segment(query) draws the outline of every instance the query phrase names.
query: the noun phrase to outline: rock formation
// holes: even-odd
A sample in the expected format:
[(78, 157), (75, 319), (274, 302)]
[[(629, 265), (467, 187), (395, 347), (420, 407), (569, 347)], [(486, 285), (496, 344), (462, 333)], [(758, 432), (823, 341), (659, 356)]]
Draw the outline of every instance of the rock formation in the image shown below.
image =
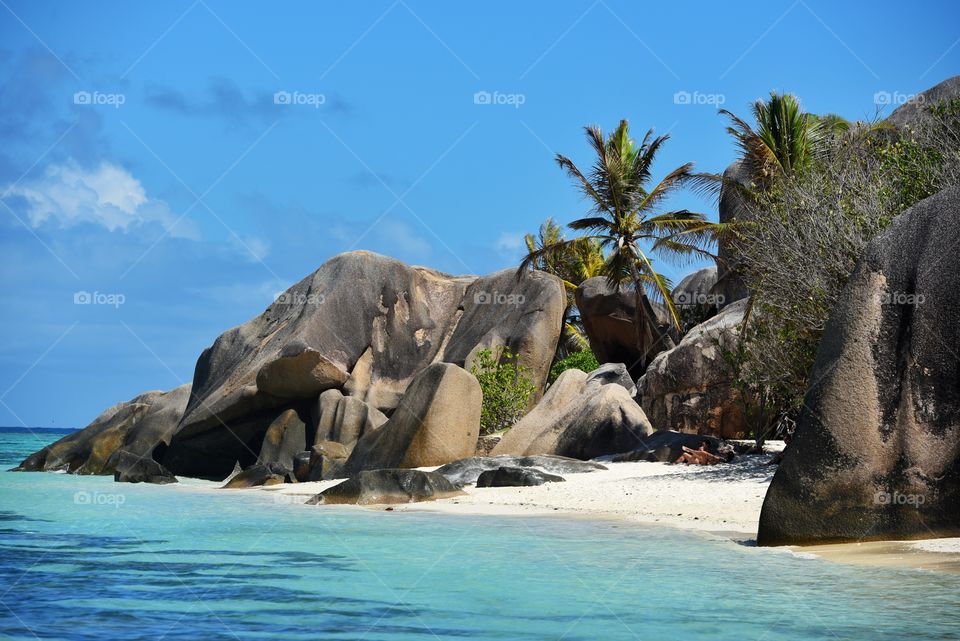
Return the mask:
[(569, 474), (586, 473), (608, 469), (601, 464), (591, 461), (582, 461), (565, 457), (544, 455), (536, 456), (515, 456), (501, 455), (486, 457), (473, 457), (449, 463), (435, 470), (439, 474), (443, 475), (453, 484), (459, 487), (469, 484), (476, 483), (480, 475), (484, 472), (504, 467), (534, 469), (553, 474)]
[[(251, 464), (265, 429), (281, 410), (296, 409), (304, 415), (324, 390), (343, 388), (349, 396), (387, 413), (394, 411), (414, 377), (432, 363), (450, 363), (469, 368), (480, 349), (506, 346), (516, 353), (540, 390), (545, 382), (560, 333), (566, 297), (559, 279), (540, 272), (528, 272), (518, 279), (513, 269), (482, 277), (455, 277), (366, 252), (352, 252), (332, 258), (314, 273), (287, 290), (262, 315), (221, 335), (198, 359), (190, 401), (174, 438), (159, 460), (176, 474), (222, 479), (239, 459), (242, 465)], [(338, 427), (351, 438), (359, 431), (359, 421), (343, 419)], [(322, 413), (318, 422), (326, 424)]]
[[(750, 177), (742, 162), (738, 160), (730, 165), (723, 173), (719, 204), (719, 223), (729, 223), (736, 221), (747, 221), (752, 220), (744, 187), (749, 187)], [(717, 281), (711, 292), (716, 296), (719, 307), (723, 307), (749, 296), (750, 293), (737, 270), (738, 260), (735, 249), (730, 241), (722, 240), (718, 243), (717, 264)]]
[(674, 345), (669, 336), (670, 320), (659, 307), (652, 304), (645, 295), (640, 298), (643, 312), (640, 316), (642, 340), (638, 341), (636, 301), (632, 287), (624, 286), (617, 290), (611, 286), (605, 277), (594, 277), (583, 282), (576, 290), (575, 299), (592, 350), (600, 362), (624, 363), (634, 379), (642, 375), (647, 366), (658, 353)]
[(482, 472), (475, 483), (478, 488), (495, 487), (518, 487), (537, 486), (551, 482), (562, 482), (566, 480), (562, 477), (547, 473), (536, 469), (505, 466)]
[(761, 545), (806, 544), (825, 542), (960, 536), (960, 359), (956, 356), (960, 339), (960, 187), (953, 187), (920, 202), (895, 219), (889, 228), (870, 243), (854, 271), (825, 330), (795, 435), (765, 497), (757, 539)]
[(586, 460), (600, 455), (624, 452), (636, 448), (645, 436), (654, 431), (643, 411), (624, 386), (601, 377), (592, 378), (593, 384), (587, 386), (590, 375), (574, 368), (562, 373), (535, 407), (505, 434), (493, 451), (492, 455), (557, 455)]
[[(117, 404), (104, 411), (86, 428), (68, 435), (28, 457), (16, 469), (22, 471), (65, 471), (78, 474), (110, 475), (123, 470), (125, 465), (131, 465), (139, 459), (150, 459), (152, 452), (158, 443), (169, 441), (185, 408), (190, 392), (190, 385), (184, 385), (167, 392), (153, 391), (142, 394), (129, 401)], [(121, 459), (123, 453), (133, 455)]]
[(743, 408), (739, 395), (732, 383), (732, 375), (723, 354), (723, 349), (732, 349), (744, 317), (747, 301), (742, 300), (725, 308), (716, 316), (690, 330), (676, 347), (660, 354), (637, 384), (638, 398), (649, 420), (660, 429), (714, 435), (726, 438), (740, 438), (746, 430)]
[(416, 502), (446, 498), (463, 494), (460, 490), (449, 483), (446, 478), (436, 473), (409, 469), (381, 469), (370, 471), (363, 471), (347, 480), (320, 493), (307, 501), (309, 505), (338, 504), (352, 504), (365, 505), (390, 504)]
[(475, 452), (479, 435), (482, 397), (480, 385), (473, 375), (458, 366), (446, 363), (436, 363), (426, 368), (414, 379), (393, 415), (381, 428), (361, 436), (345, 465), (345, 474), (352, 475), (365, 470), (389, 468), (409, 468), (439, 465), (470, 456)]

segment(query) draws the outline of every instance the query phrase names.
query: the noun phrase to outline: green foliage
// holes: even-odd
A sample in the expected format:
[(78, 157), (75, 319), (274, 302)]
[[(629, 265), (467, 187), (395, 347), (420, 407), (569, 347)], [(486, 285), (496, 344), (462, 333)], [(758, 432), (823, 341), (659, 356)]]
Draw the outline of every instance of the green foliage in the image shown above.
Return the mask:
[(554, 363), (549, 374), (548, 382), (552, 384), (563, 372), (569, 369), (579, 369), (585, 372), (590, 372), (596, 369), (600, 366), (596, 357), (592, 351), (588, 348), (578, 352), (574, 352), (562, 359)]
[(551, 246), (559, 244), (563, 247), (560, 251), (539, 254), (537, 258), (530, 263), (531, 268), (559, 277), (565, 289), (566, 299), (563, 330), (558, 349), (558, 356), (562, 356), (571, 351), (576, 351), (588, 348), (588, 343), (583, 327), (574, 313), (575, 305), (574, 294), (577, 287), (587, 279), (600, 274), (604, 263), (603, 249), (597, 241), (590, 239), (582, 239), (568, 243), (563, 234), (562, 227), (550, 217), (540, 227), (537, 235), (527, 233), (524, 238), (528, 253), (532, 254)]
[(665, 341), (665, 335), (658, 326), (651, 306), (643, 296), (644, 291), (665, 304), (676, 327), (680, 326), (679, 314), (671, 299), (669, 281), (654, 269), (652, 256), (663, 257), (681, 262), (704, 257), (713, 258), (708, 248), (727, 226), (709, 222), (704, 215), (684, 209), (663, 211), (665, 202), (680, 188), (691, 187), (709, 192), (716, 191), (720, 177), (693, 172), (693, 163), (681, 164), (652, 186), (652, 164), (657, 153), (669, 136), (655, 137), (650, 129), (639, 144), (631, 138), (627, 120), (622, 120), (617, 128), (606, 137), (598, 126), (585, 127), (587, 139), (595, 155), (594, 163), (586, 174), (568, 158), (558, 153), (556, 160), (590, 205), (589, 212), (567, 226), (583, 235), (572, 240), (557, 240), (528, 253), (519, 269), (523, 270), (567, 252), (575, 245), (588, 241), (598, 243), (607, 258), (599, 270), (612, 284), (633, 284), (638, 312), (637, 346), (642, 353), (656, 353), (652, 346)]
[(480, 350), (470, 371), (479, 381), (483, 396), (481, 415), (481, 434), (492, 434), (512, 427), (525, 413), (531, 396), (535, 392), (535, 387), (528, 377), (527, 369), (517, 362), (517, 357), (506, 346), (495, 354), (491, 349)]
[(811, 164), (819, 152), (822, 141), (830, 132), (843, 131), (849, 123), (834, 115), (819, 117), (802, 111), (799, 100), (794, 95), (771, 92), (769, 100), (756, 100), (751, 109), (755, 122), (754, 127), (727, 110), (721, 108), (720, 113), (728, 117), (732, 124), (726, 129), (734, 138), (740, 150), (740, 157), (749, 172), (753, 186), (760, 189), (767, 189), (773, 181), (804, 169)]
[(960, 180), (960, 101), (955, 100), (930, 107), (915, 129), (904, 132), (880, 125), (861, 124), (837, 130), (821, 144), (818, 156), (804, 171), (781, 176), (751, 197), (746, 214), (752, 223), (741, 227), (730, 249), (739, 262), (738, 268), (752, 293), (748, 317), (740, 331), (740, 345), (723, 353), (735, 384), (752, 406), (746, 415), (754, 421), (754, 434), (759, 439), (783, 421), (790, 421), (800, 411), (825, 325), (866, 245), (898, 215), (917, 202)]

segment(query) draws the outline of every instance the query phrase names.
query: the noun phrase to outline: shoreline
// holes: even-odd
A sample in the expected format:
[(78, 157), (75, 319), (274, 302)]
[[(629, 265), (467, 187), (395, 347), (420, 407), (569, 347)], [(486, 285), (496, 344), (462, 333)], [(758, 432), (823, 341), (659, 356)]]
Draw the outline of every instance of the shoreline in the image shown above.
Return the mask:
[[(359, 509), (434, 513), (454, 516), (541, 517), (585, 518), (648, 525), (661, 525), (726, 539), (746, 547), (755, 547), (757, 523), (765, 494), (776, 467), (763, 465), (770, 454), (742, 456), (732, 464), (709, 466), (674, 465), (648, 462), (603, 462), (608, 470), (568, 475), (565, 482), (531, 487), (464, 488), (464, 495), (439, 500), (386, 506), (363, 506)], [(815, 558), (847, 564), (880, 567), (907, 567), (960, 574), (960, 538), (911, 541), (889, 541), (767, 548), (785, 551), (800, 557)], [(251, 490), (282, 496), (287, 503), (297, 497), (308, 498), (342, 481), (337, 480), (270, 486)], [(776, 442), (770, 450), (775, 451), (783, 445)]]

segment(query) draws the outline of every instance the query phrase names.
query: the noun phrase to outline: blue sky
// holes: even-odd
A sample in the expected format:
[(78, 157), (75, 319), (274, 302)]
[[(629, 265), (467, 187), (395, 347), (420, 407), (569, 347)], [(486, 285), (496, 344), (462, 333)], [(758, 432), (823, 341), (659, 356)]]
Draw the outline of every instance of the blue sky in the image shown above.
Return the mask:
[[(244, 2), (173, 0), (160, 3), (0, 1), (0, 274), (3, 309), (0, 350), (0, 424), (78, 427), (107, 406), (145, 390), (170, 388), (191, 379), (196, 357), (219, 333), (261, 312), (278, 293), (342, 250), (367, 249), (454, 273), (484, 273), (516, 264), (522, 235), (551, 215), (566, 223), (584, 207), (552, 158), (557, 150), (584, 164), (590, 161), (581, 126), (594, 122), (608, 129), (627, 117), (638, 137), (649, 127), (672, 136), (659, 158), (658, 175), (691, 160), (703, 171), (721, 171), (735, 156), (717, 105), (745, 114), (751, 101), (775, 89), (797, 93), (808, 111), (863, 118), (943, 79), (960, 72), (960, 5), (954, 2), (880, 2), (644, 3), (615, 0), (555, 2)], [(715, 204), (684, 195), (672, 202), (716, 216)], [(694, 266), (658, 266), (676, 279)], [(492, 104), (476, 104), (476, 93), (489, 92)]]

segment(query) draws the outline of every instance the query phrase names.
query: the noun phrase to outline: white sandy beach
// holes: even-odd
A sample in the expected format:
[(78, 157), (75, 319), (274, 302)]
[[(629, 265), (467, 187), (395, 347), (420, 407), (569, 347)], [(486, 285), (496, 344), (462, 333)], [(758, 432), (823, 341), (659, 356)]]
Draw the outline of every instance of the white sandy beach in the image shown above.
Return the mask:
[[(732, 464), (705, 467), (644, 462), (603, 463), (608, 470), (566, 475), (566, 481), (533, 487), (465, 488), (462, 496), (428, 502), (392, 506), (395, 511), (428, 511), (454, 514), (523, 515), (565, 514), (595, 518), (613, 518), (642, 523), (658, 523), (677, 527), (725, 534), (738, 539), (755, 539), (757, 521), (766, 489), (776, 468), (762, 464), (770, 458), (770, 454), (758, 456), (741, 456)], [(286, 496), (312, 496), (340, 481), (322, 481), (266, 487), (262, 489)], [(767, 448), (774, 452), (782, 448), (782, 443), (773, 443)]]
[[(732, 464), (707, 467), (644, 462), (603, 463), (609, 470), (566, 475), (566, 481), (533, 487), (478, 488), (468, 485), (461, 496), (429, 502), (393, 505), (394, 511), (426, 511), (453, 514), (515, 516), (560, 515), (619, 520), (638, 523), (657, 524), (720, 535), (742, 542), (754, 541), (763, 497), (777, 467), (763, 465), (771, 454), (756, 456), (741, 456)], [(793, 548), (798, 551), (841, 562), (875, 565), (903, 565), (960, 572), (960, 539), (938, 539), (929, 541), (860, 543)], [(341, 481), (276, 485), (259, 489), (290, 499), (312, 496)], [(782, 442), (768, 443), (769, 451), (782, 450)]]

